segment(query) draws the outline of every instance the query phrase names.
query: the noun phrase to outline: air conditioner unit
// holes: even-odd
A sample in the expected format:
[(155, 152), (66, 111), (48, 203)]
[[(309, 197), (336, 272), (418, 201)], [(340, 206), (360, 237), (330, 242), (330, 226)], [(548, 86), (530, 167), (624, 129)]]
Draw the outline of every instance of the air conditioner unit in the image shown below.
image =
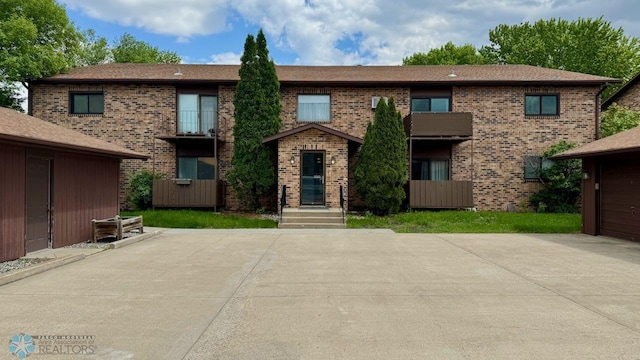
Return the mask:
[(371, 108), (374, 109), (376, 108), (381, 98), (385, 100), (385, 102), (388, 102), (388, 97), (373, 96), (371, 100)]

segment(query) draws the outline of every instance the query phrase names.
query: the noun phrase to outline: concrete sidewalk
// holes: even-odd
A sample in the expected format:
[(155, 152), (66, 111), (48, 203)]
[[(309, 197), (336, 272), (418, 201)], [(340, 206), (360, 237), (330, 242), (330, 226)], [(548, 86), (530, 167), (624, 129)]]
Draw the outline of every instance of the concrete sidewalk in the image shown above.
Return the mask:
[[(8, 341), (13, 334), (95, 336), (93, 355), (74, 358), (125, 359), (556, 359), (561, 358), (636, 359), (640, 357), (640, 244), (584, 235), (454, 235), (395, 234), (385, 230), (168, 230), (154, 238), (117, 251), (111, 251), (0, 287), (0, 305), (4, 312), (0, 328), (0, 339)], [(29, 358), (70, 358), (32, 353)]]

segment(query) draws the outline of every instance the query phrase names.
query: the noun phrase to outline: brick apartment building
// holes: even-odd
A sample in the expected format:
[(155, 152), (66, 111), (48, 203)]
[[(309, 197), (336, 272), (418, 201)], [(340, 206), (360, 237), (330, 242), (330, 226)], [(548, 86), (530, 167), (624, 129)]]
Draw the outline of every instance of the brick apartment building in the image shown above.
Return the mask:
[[(346, 190), (346, 208), (353, 209), (358, 203), (353, 184), (353, 167), (368, 123), (373, 121), (377, 99), (393, 97), (403, 117), (409, 145), (408, 165), (410, 172), (408, 200), (411, 208), (459, 208), (474, 207), (484, 210), (511, 210), (523, 203), (540, 185), (535, 178), (535, 169), (542, 165), (539, 156), (554, 143), (565, 140), (581, 145), (595, 140), (598, 120), (599, 94), (604, 85), (619, 81), (609, 78), (522, 65), (473, 66), (276, 66), (281, 85), (282, 129), (278, 134), (264, 140), (277, 154), (278, 189), (286, 185), (287, 206), (316, 205), (339, 208), (341, 187)], [(232, 159), (234, 114), (233, 98), (239, 67), (232, 65), (189, 65), (107, 64), (77, 69), (35, 82), (30, 89), (30, 112), (37, 117), (152, 156), (146, 163), (123, 161), (121, 179), (144, 167), (164, 176), (154, 185), (154, 205), (168, 207), (225, 207), (230, 210), (243, 209), (232, 189), (224, 183)], [(121, 197), (127, 189), (123, 183)]]

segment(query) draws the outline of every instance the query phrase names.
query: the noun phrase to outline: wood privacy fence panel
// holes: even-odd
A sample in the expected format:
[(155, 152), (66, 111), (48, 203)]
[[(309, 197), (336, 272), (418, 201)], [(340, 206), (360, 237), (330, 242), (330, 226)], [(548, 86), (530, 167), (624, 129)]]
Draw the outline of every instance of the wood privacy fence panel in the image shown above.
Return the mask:
[(224, 206), (224, 184), (219, 180), (191, 180), (189, 184), (177, 184), (175, 180), (154, 180), (153, 191), (153, 207), (183, 207), (187, 208), (206, 207), (215, 207)]
[(412, 180), (409, 187), (409, 202), (411, 208), (468, 208), (473, 206), (472, 181), (434, 181)]

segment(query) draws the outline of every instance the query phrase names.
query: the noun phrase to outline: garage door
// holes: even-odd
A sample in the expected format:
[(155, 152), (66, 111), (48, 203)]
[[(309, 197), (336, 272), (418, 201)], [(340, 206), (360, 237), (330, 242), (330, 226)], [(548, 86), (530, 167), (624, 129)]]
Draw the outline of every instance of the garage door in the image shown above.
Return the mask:
[(609, 236), (636, 241), (640, 241), (640, 163), (638, 160), (628, 159), (627, 160), (603, 161), (602, 164), (601, 187), (601, 206), (600, 210), (601, 218), (601, 231), (602, 235)]

